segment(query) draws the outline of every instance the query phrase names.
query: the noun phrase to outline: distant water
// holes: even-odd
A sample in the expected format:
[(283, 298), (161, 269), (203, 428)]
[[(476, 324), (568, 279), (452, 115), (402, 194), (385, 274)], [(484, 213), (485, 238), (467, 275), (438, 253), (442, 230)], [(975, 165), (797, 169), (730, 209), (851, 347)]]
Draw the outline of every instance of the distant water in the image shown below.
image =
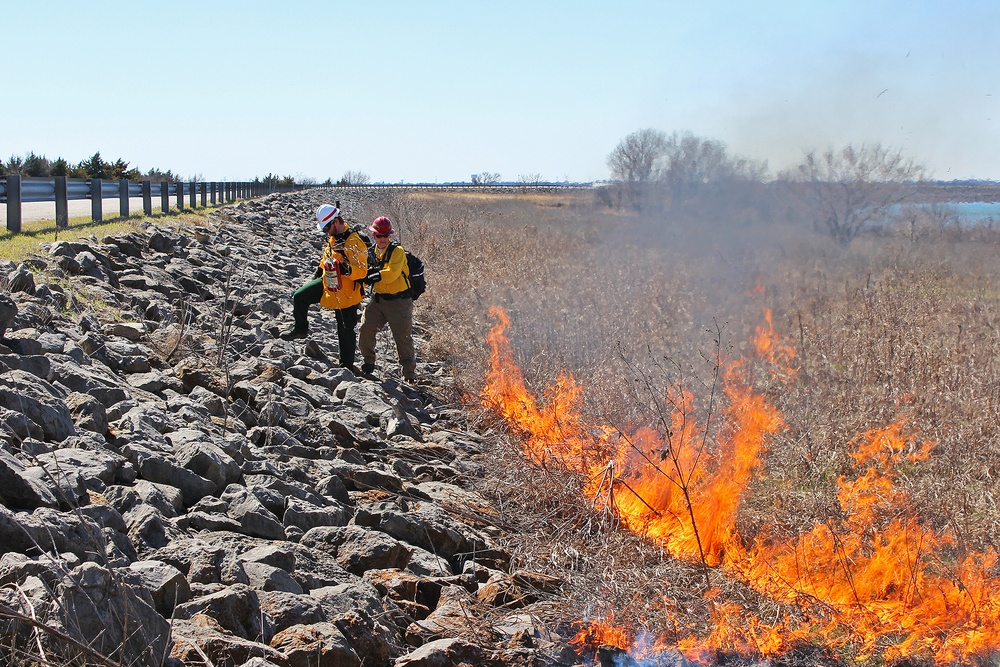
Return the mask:
[[(1000, 202), (944, 202), (940, 203), (912, 204), (906, 205), (908, 209), (916, 208), (925, 210), (929, 217), (944, 223), (957, 223), (963, 225), (1000, 224)], [(900, 205), (889, 206), (888, 214), (883, 220), (887, 222), (893, 220), (899, 221), (899, 215), (905, 213), (904, 207)], [(880, 222), (872, 221), (876, 226)]]
[(990, 219), (1000, 222), (1000, 202), (962, 202), (945, 204), (946, 210), (954, 211), (954, 215), (962, 222), (971, 223), (983, 222)]

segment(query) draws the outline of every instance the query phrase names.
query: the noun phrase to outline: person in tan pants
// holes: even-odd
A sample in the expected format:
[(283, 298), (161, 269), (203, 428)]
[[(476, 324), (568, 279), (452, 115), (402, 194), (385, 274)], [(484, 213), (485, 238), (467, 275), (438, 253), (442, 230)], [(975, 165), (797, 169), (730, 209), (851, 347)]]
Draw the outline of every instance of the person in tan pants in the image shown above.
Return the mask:
[(391, 236), (394, 232), (391, 221), (383, 216), (375, 219), (369, 228), (375, 240), (374, 261), (368, 271), (366, 282), (373, 285), (371, 297), (363, 313), (359, 333), (359, 347), (363, 360), (362, 373), (371, 374), (376, 369), (376, 335), (387, 323), (394, 339), (404, 380), (411, 382), (415, 379), (416, 360), (412, 335), (413, 323), (413, 301), (411, 296), (406, 255), (403, 247), (391, 241)]

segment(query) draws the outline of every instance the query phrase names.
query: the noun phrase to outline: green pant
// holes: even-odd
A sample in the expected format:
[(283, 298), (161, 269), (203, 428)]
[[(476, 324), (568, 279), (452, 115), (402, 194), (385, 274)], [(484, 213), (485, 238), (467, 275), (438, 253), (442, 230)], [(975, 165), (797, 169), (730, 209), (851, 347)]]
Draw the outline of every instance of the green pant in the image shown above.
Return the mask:
[[(340, 364), (344, 366), (353, 365), (355, 361), (357, 344), (357, 338), (355, 330), (358, 322), (358, 305), (334, 310), (337, 323)], [(293, 307), (294, 329), (302, 331), (308, 331), (308, 310), (311, 305), (318, 304), (323, 294), (323, 279), (321, 277), (310, 281), (294, 292), (292, 299)]]
[(319, 277), (308, 282), (294, 292), (292, 299), (293, 307), (294, 329), (302, 331), (308, 331), (308, 310), (310, 306), (319, 303), (323, 294), (323, 278)]
[(376, 335), (387, 323), (395, 343), (404, 378), (408, 379), (414, 377), (416, 365), (412, 331), (413, 300), (408, 297), (397, 299), (386, 299), (374, 293), (363, 313), (359, 334), (359, 346), (365, 364), (374, 366), (376, 357)]

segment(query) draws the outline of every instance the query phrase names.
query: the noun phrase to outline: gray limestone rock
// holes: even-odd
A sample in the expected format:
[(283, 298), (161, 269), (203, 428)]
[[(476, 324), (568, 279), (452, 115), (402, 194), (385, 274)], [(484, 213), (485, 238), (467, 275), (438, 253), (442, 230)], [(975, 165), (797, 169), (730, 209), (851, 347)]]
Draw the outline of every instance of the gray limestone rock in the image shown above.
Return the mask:
[[(130, 652), (127, 664), (154, 665), (143, 649), (171, 649), (166, 665), (211, 663), (255, 667), (298, 667), (319, 656), (333, 664), (427, 664), (455, 659), (481, 664), (496, 657), (450, 640), (435, 645), (435, 631), (462, 631), (448, 584), (471, 588), (491, 583), (486, 598), (499, 604), (508, 585), (521, 586), (509, 571), (510, 555), (498, 550), (466, 516), (490, 517), (490, 505), (461, 483), (481, 472), (482, 437), (462, 430), (460, 410), (448, 408), (447, 429), (437, 430), (435, 420), (445, 413), (420, 389), (357, 377), (338, 366), (335, 337), (317, 335), (304, 342), (277, 340), (276, 333), (289, 317), (291, 294), (312, 271), (316, 234), (301, 224), (325, 198), (319, 191), (265, 197), (225, 208), (225, 223), (191, 233), (156, 227), (97, 239), (53, 243), (46, 258), (0, 265), (21, 290), (0, 293), (0, 541), (0, 599), (8, 604), (11, 583), (43, 609), (56, 592), (84, 617), (74, 630), (91, 639), (100, 624)], [(126, 639), (115, 609), (127, 604), (157, 637)], [(317, 329), (334, 331), (329, 313), (314, 313)], [(405, 628), (412, 644), (431, 642), (406, 657)], [(84, 597), (110, 601), (104, 612)], [(162, 626), (170, 614), (177, 616), (169, 633)]]
[(133, 561), (123, 573), (127, 580), (147, 590), (151, 596), (155, 607), (160, 614), (166, 618), (170, 618), (175, 607), (190, 600), (192, 596), (190, 585), (182, 572), (169, 564), (155, 560)]
[(234, 484), (230, 484), (221, 495), (221, 499), (229, 504), (228, 515), (239, 523), (241, 530), (244, 534), (269, 539), (284, 539), (284, 529), (279, 519), (272, 513), (251, 493), (244, 487)]
[(46, 440), (59, 442), (76, 433), (71, 413), (65, 402), (66, 394), (50, 383), (30, 373), (19, 370), (10, 370), (0, 374), (0, 406), (19, 412), (42, 429)]
[(196, 615), (203, 614), (210, 616), (225, 630), (243, 639), (257, 641), (261, 640), (268, 641), (272, 634), (272, 628), (263, 613), (257, 591), (243, 584), (237, 584), (223, 589), (215, 593), (196, 598), (175, 607), (175, 617), (181, 619), (190, 619)]
[(4, 337), (7, 331), (13, 323), (18, 313), (18, 308), (16, 303), (11, 297), (6, 294), (0, 294), (0, 340)]
[[(160, 665), (169, 641), (169, 622), (153, 608), (149, 595), (144, 589), (128, 586), (113, 572), (94, 563), (83, 563), (62, 577), (56, 585), (48, 608), (42, 616), (53, 626), (93, 650), (96, 656), (113, 656), (123, 664), (153, 667)], [(65, 648), (58, 637), (40, 632), (40, 638), (55, 655), (60, 655)]]
[(6, 277), (9, 292), (24, 292), (31, 294), (35, 294), (35, 284), (33, 274), (24, 263), (18, 265), (15, 269), (9, 272)]
[(286, 528), (293, 526), (300, 528), (304, 532), (319, 526), (346, 526), (354, 514), (352, 509), (337, 501), (330, 501), (322, 506), (313, 504), (294, 498), (288, 498), (286, 507), (283, 516), (283, 523)]
[(331, 553), (340, 565), (350, 572), (359, 575), (370, 569), (404, 568), (410, 559), (411, 551), (402, 543), (381, 532), (368, 530), (356, 525), (349, 525), (342, 527), (319, 527), (311, 529), (301, 537), (300, 543)]

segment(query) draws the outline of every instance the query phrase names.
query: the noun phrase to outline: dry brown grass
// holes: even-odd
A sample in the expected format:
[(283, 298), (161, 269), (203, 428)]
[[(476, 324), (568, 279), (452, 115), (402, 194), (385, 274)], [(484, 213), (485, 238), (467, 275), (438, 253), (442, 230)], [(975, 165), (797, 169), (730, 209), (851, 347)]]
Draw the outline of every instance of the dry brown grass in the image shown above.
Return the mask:
[[(770, 470), (768, 484), (787, 487), (820, 512), (835, 500), (830, 496), (831, 477), (846, 471), (845, 446), (859, 433), (905, 417), (916, 438), (938, 442), (931, 460), (906, 472), (905, 481), (924, 521), (938, 528), (948, 527), (959, 539), (959, 550), (980, 550), (1000, 539), (996, 502), (1000, 412), (1000, 367), (996, 361), (1000, 346), (1000, 303), (996, 291), (1000, 277), (996, 232), (984, 231), (959, 240), (944, 234), (868, 239), (840, 257), (815, 262), (805, 271), (788, 270), (795, 291), (778, 300), (785, 329), (797, 337), (801, 377), (778, 401), (791, 428), (772, 446), (773, 455), (788, 463)], [(793, 504), (786, 510), (809, 522), (817, 515)]]
[[(913, 499), (913, 510), (924, 523), (956, 535), (955, 555), (1000, 543), (1000, 455), (1000, 252), (1000, 232), (987, 228), (967, 230), (935, 223), (866, 236), (845, 248), (790, 221), (766, 222), (744, 211), (711, 220), (651, 219), (604, 209), (585, 191), (546, 196), (424, 193), (371, 202), (371, 211), (391, 209), (403, 224), (403, 241), (426, 259), (429, 288), (417, 310), (430, 332), (429, 356), (451, 360), (459, 386), (472, 396), (480, 388), (486, 364), (487, 307), (498, 304), (510, 313), (512, 345), (530, 386), (541, 390), (565, 367), (585, 385), (585, 409), (595, 421), (624, 423), (639, 412), (625, 360), (647, 369), (667, 359), (696, 395), (708, 383), (713, 329), (721, 328), (723, 352), (739, 355), (766, 307), (773, 310), (776, 330), (795, 344), (799, 373), (789, 384), (763, 378), (759, 386), (783, 413), (787, 428), (772, 440), (765, 465), (741, 509), (738, 528), (747, 540), (763, 528), (792, 536), (839, 514), (837, 478), (850, 471), (849, 445), (860, 433), (904, 418), (916, 441), (937, 441), (931, 460), (907, 466), (897, 479)], [(497, 506), (523, 534), (511, 544), (524, 567), (562, 574), (568, 589), (558, 609), (592, 615), (599, 600), (641, 628), (656, 610), (673, 605), (684, 625), (697, 627), (708, 619), (697, 568), (665, 558), (655, 546), (615, 530), (613, 517), (594, 515), (572, 476), (527, 465), (512, 446), (497, 446), (491, 492)], [(736, 582), (716, 581), (732, 599), (755, 599)], [(759, 610), (774, 609), (774, 603), (758, 599)], [(764, 286), (764, 296), (749, 295), (756, 284)]]

